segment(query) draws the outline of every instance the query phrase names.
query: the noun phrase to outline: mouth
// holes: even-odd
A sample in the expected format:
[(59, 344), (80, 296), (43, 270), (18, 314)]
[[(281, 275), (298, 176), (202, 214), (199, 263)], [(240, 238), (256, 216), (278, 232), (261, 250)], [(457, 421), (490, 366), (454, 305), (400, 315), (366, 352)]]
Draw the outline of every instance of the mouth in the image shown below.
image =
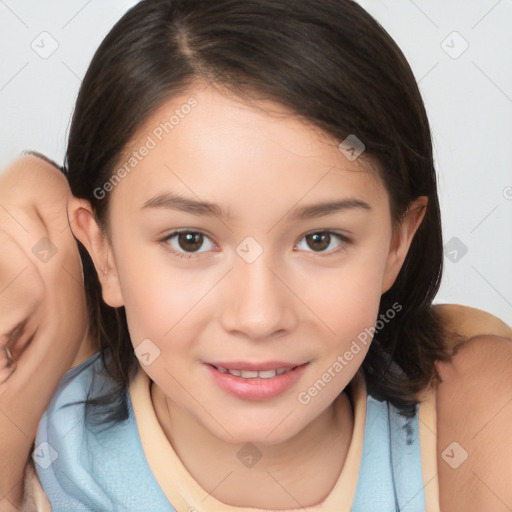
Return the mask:
[(263, 364), (247, 363), (216, 363), (204, 363), (215, 383), (220, 389), (231, 395), (244, 400), (267, 400), (281, 394), (298, 382), (309, 363), (295, 363), (271, 362)]
[(286, 373), (291, 371), (300, 366), (300, 365), (289, 367), (281, 367), (273, 369), (265, 370), (250, 370), (234, 369), (223, 367), (219, 365), (210, 365), (218, 371), (223, 374), (227, 373), (231, 375), (245, 379), (270, 379), (275, 377)]

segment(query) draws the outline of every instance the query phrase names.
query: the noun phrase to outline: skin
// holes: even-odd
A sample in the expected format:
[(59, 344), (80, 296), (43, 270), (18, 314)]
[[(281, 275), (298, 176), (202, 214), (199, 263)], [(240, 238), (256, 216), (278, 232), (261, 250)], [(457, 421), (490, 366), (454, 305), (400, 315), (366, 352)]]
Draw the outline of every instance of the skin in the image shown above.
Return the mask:
[[(51, 165), (33, 156), (25, 156), (18, 159), (0, 175), (0, 234), (2, 238), (0, 265), (0, 314), (2, 326), (13, 326), (33, 309), (28, 331), (36, 331), (29, 351), (12, 350), (18, 362), (15, 373), (0, 387), (0, 445), (0, 496), (0, 512), (20, 510), (24, 465), (40, 418), (62, 374), (98, 350), (85, 325), (85, 295), (77, 283), (82, 283), (79, 257), (74, 240), (63, 227), (68, 225), (67, 206), (74, 231), (83, 230), (83, 241), (97, 229), (87, 221), (87, 206), (71, 197), (65, 178)], [(507, 510), (502, 502), (507, 503), (506, 469), (512, 456), (508, 451), (509, 406), (496, 413), (512, 396), (509, 384), (512, 380), (511, 369), (510, 328), (498, 319), (482, 311), (456, 305), (437, 305), (437, 309), (446, 325), (471, 339), (457, 353), (451, 363), (439, 363), (439, 370), (444, 381), (435, 391), (437, 395), (438, 460), (441, 510)], [(346, 432), (352, 429), (352, 417), (343, 394), (332, 417), (298, 433), (311, 451), (298, 479), (320, 485), (331, 475), (329, 485), (333, 484), (345, 458), (347, 442)], [(156, 385), (153, 389), (153, 402), (160, 422), (183, 461), (202, 486), (209, 481), (192, 468), (195, 453), (200, 458), (206, 450), (216, 450), (216, 459), (227, 458), (226, 470), (237, 460), (236, 471), (240, 471), (236, 450), (208, 435), (204, 446), (180, 448), (170, 428), (163, 387)], [(305, 459), (299, 452), (294, 460), (285, 452), (293, 443), (272, 444), (273, 435), (258, 447), (264, 455), (256, 467), (236, 477), (239, 485), (244, 476), (256, 478), (256, 471), (266, 460), (269, 471), (281, 464), (283, 471), (274, 474), (282, 484), (288, 472)], [(455, 438), (470, 454), (468, 461), (455, 470), (449, 467), (440, 454)], [(57, 254), (45, 264), (33, 257), (32, 246), (45, 235), (59, 248)], [(322, 446), (309, 440), (335, 423), (342, 436), (332, 435)], [(237, 343), (255, 342), (241, 329), (223, 333), (223, 341), (236, 336)], [(304, 469), (313, 462), (310, 455), (324, 455), (314, 460), (323, 469), (305, 480)], [(333, 448), (338, 450), (339, 468), (325, 468), (325, 461), (331, 461)], [(477, 442), (485, 435), (493, 450), (479, 450)], [(299, 295), (311, 309), (310, 295), (304, 295), (301, 283)], [(471, 445), (472, 432), (478, 432), (484, 423), (488, 424)], [(214, 457), (204, 457), (196, 465), (199, 470)], [(213, 475), (220, 475), (216, 465), (208, 468)], [(310, 312), (303, 304), (301, 320)], [(18, 279), (13, 279), (25, 265), (27, 269)], [(502, 336), (483, 336), (471, 337), (485, 332)], [(293, 488), (295, 473), (286, 480)], [(342, 372), (354, 372), (353, 365), (348, 365)], [(180, 435), (184, 442), (192, 438), (191, 434)], [(30, 236), (26, 236), (18, 221), (28, 229)], [(108, 296), (110, 288), (104, 283), (104, 294)], [(74, 217), (82, 207), (79, 223)], [(305, 146), (297, 143), (301, 156)], [(299, 325), (292, 333), (303, 333)], [(252, 496), (247, 500), (253, 506), (256, 502)], [(281, 304), (290, 304), (286, 295)], [(228, 489), (234, 484), (230, 474)], [(260, 289), (260, 300), (267, 300)], [(262, 323), (272, 316), (261, 316)], [(196, 428), (202, 436), (206, 429)], [(272, 504), (277, 507), (279, 495)], [(34, 372), (34, 366), (44, 370)], [(301, 305), (297, 297), (295, 307)]]
[(510, 440), (510, 427), (512, 420), (512, 339), (501, 336), (478, 335), (473, 337), (462, 346), (451, 362), (436, 362), (442, 381), (436, 389), (437, 409), (437, 461), (441, 511), (465, 512), (469, 510), (492, 512), (506, 512), (512, 510), (512, 498), (510, 468), (512, 457), (512, 444)]
[(485, 334), (489, 334), (500, 337), (512, 340), (512, 329), (504, 322), (498, 318), (484, 311), (471, 307), (454, 304), (438, 304), (433, 306), (434, 310), (440, 315), (441, 321), (446, 329), (468, 339)]
[[(194, 95), (199, 105), (110, 192), (110, 225), (114, 227), (110, 240), (99, 228), (86, 201), (75, 199), (68, 206), (74, 234), (90, 252), (102, 281), (103, 299), (113, 307), (125, 306), (133, 347), (148, 337), (161, 353), (145, 370), (153, 381), (152, 398), (160, 423), (178, 455), (197, 482), (219, 500), (232, 505), (271, 508), (290, 508), (318, 504), (329, 494), (343, 466), (353, 427), (352, 411), (346, 394), (335, 400), (355, 374), (368, 350), (368, 345), (307, 406), (299, 403), (296, 395), (310, 387), (365, 328), (375, 325), (380, 297), (394, 282), (423, 214), (426, 198), (417, 199), (399, 227), (392, 231), (388, 193), (377, 175), (360, 160), (351, 162), (337, 149), (339, 143), (270, 102), (261, 105), (273, 113), (257, 110), (209, 88), (193, 90), (164, 104), (142, 127), (130, 150), (141, 148), (153, 128)], [(278, 360), (309, 364), (298, 383), (277, 397), (265, 401), (243, 400), (227, 394), (214, 383), (204, 362), (237, 360), (261, 361)], [(164, 208), (140, 211), (146, 200), (163, 191), (216, 203), (232, 215), (228, 218), (193, 214)], [(293, 208), (348, 198), (366, 202), (371, 209), (352, 208), (305, 220), (292, 219)], [(204, 232), (209, 238), (190, 259), (175, 239), (161, 242), (176, 230), (185, 228)], [(329, 255), (320, 254), (306, 244), (305, 234), (330, 230), (346, 234), (352, 242), (340, 243), (334, 236), (328, 248)], [(248, 441), (258, 446), (262, 453), (261, 461), (250, 470), (242, 467), (235, 453)], [(236, 247), (249, 235), (264, 249), (260, 257), (249, 264), (237, 254)]]
[[(86, 312), (81, 263), (76, 244), (69, 229), (66, 212), (67, 202), (71, 195), (65, 177), (51, 166), (37, 157), (28, 155), (16, 160), (0, 175), (0, 327), (0, 511), (18, 510), (14, 508), (23, 494), (23, 473), (39, 421), (51, 398), (61, 377), (75, 362), (94, 352), (94, 344), (86, 329)], [(5, 334), (28, 316), (25, 332), (11, 348), (12, 357), (17, 361), (16, 369), (3, 369), (6, 363)], [(50, 239), (57, 252), (44, 263), (31, 250), (43, 238)]]

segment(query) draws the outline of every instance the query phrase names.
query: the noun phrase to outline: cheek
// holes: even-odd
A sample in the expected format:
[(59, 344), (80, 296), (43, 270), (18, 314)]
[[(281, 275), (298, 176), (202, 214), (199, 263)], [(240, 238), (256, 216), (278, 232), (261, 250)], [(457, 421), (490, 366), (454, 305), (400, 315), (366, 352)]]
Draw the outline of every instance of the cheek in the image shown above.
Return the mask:
[(336, 283), (331, 283), (329, 292), (315, 307), (321, 312), (319, 316), (330, 329), (323, 338), (326, 342), (323, 347), (324, 355), (331, 359), (339, 354), (344, 354), (354, 342), (359, 347), (357, 360), (361, 363), (372, 339), (370, 330), (375, 324), (378, 314), (380, 299), (379, 288), (371, 281), (367, 282), (363, 279), (359, 279), (354, 274)]
[(187, 344), (181, 333), (185, 330), (191, 333), (196, 331), (200, 325), (196, 312), (203, 303), (202, 298), (207, 295), (214, 282), (211, 276), (174, 269), (165, 265), (165, 261), (145, 260), (143, 256), (131, 259), (120, 259), (116, 264), (121, 285), (128, 327), (133, 347), (137, 347), (144, 339), (151, 339), (162, 352), (171, 343), (179, 355), (180, 344)]
[[(214, 272), (208, 270), (191, 272), (166, 264), (165, 254), (144, 256), (140, 248), (125, 243), (121, 246), (126, 249), (115, 261), (121, 286), (130, 336), (135, 349), (145, 339), (152, 340), (161, 352), (172, 344), (173, 359), (182, 357), (188, 353), (189, 340), (206, 328), (215, 307), (215, 286), (222, 272), (218, 269)], [(295, 274), (295, 278), (290, 275), (291, 281), (297, 280), (293, 288), (301, 291), (300, 296), (311, 311), (301, 310), (304, 322), (317, 331), (323, 329), (327, 337), (334, 341), (323, 346), (330, 351), (341, 344), (348, 343), (361, 332), (374, 325), (378, 313), (383, 275), (389, 243), (384, 233), (352, 251), (336, 268), (323, 268), (308, 266)], [(136, 255), (132, 257), (125, 257), (130, 254)]]
[(317, 274), (309, 278), (307, 295), (318, 314), (335, 333), (338, 339), (347, 339), (374, 325), (378, 312), (381, 295), (382, 283), (386, 262), (387, 251), (385, 250), (386, 242), (379, 244), (374, 244), (371, 249), (356, 252), (351, 256), (337, 269), (321, 274)]

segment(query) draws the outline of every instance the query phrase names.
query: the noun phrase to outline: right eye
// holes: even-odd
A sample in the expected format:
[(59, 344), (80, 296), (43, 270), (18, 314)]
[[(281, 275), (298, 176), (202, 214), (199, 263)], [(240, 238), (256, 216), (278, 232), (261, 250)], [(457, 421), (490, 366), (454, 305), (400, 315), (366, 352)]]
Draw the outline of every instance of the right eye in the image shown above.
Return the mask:
[(203, 233), (197, 231), (187, 230), (180, 230), (172, 233), (161, 241), (166, 242), (172, 251), (178, 253), (182, 257), (193, 257), (193, 253), (197, 253), (206, 252), (214, 248), (215, 244), (211, 241), (209, 237)]

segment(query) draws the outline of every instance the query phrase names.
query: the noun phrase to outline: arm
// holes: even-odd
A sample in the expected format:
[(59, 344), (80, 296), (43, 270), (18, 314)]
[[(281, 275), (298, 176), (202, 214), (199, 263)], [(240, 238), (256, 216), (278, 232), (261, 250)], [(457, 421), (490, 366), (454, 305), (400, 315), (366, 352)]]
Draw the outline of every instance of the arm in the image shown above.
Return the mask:
[[(70, 193), (65, 176), (51, 164), (30, 154), (14, 161), (0, 176), (0, 412), (0, 497), (0, 511), (9, 510), (11, 505), (17, 509), (23, 496), (23, 477), (39, 422), (61, 378), (77, 360), (95, 352), (95, 345), (87, 334), (87, 319), (81, 262), (76, 243), (69, 228), (67, 216), (67, 203)], [(25, 331), (16, 339), (9, 339), (5, 334), (21, 322)]]
[[(509, 436), (512, 423), (512, 340), (497, 336), (475, 336), (462, 346), (450, 363), (439, 363), (438, 367), (442, 380), (437, 389), (437, 424), (438, 440), (437, 457), (441, 510), (454, 512), (470, 510), (492, 512), (512, 511), (512, 441)], [(451, 450), (446, 449), (455, 442)], [(468, 457), (459, 465), (464, 457)]]
[[(512, 340), (512, 329), (504, 322), (497, 317), (489, 313), (479, 309), (455, 304), (440, 304), (432, 306), (440, 318), (447, 331), (451, 333), (457, 334), (463, 338), (461, 345), (473, 337), (480, 335), (489, 335), (498, 336)], [(457, 345), (450, 347), (454, 349)]]
[[(435, 362), (442, 381), (436, 388), (437, 414), (437, 461), (441, 511), (464, 511), (468, 510), (496, 512), (507, 509), (486, 486), (490, 479), (494, 483), (507, 474), (507, 450), (509, 451), (508, 460), (512, 460), (512, 446), (506, 434), (512, 422), (512, 417), (507, 418), (505, 408), (500, 413), (501, 419), (489, 421), (489, 428), (482, 429), (486, 418), (490, 419), (503, 404), (512, 397), (512, 387), (507, 385), (512, 382), (512, 329), (497, 317), (482, 310), (455, 304), (443, 304), (434, 306), (448, 332), (462, 336), (447, 339), (454, 354), (450, 362)], [(501, 445), (502, 463), (497, 465), (486, 454), (488, 450), (481, 448), (489, 445), (493, 437)], [(463, 448), (469, 457), (459, 466), (454, 468), (464, 455)], [(507, 501), (506, 483), (500, 491)], [(453, 442), (458, 443), (448, 449)]]

